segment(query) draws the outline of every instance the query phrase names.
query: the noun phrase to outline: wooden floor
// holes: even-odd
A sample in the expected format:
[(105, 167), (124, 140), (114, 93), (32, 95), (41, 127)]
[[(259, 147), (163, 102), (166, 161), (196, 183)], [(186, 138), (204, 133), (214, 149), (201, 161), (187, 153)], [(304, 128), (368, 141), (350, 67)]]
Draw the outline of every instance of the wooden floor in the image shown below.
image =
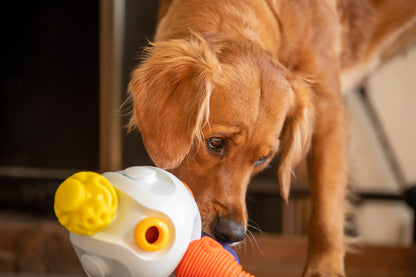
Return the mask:
[[(0, 220), (0, 276), (39, 277), (37, 276), (63, 277), (85, 276), (69, 241), (67, 231), (54, 221), (21, 220), (21, 222)], [(291, 277), (300, 277), (306, 258), (306, 239), (301, 237), (284, 237), (276, 235), (256, 235), (255, 240), (251, 239), (240, 245), (238, 251), (241, 263), (244, 269), (258, 277)], [(346, 269), (348, 277), (416, 277), (416, 246), (406, 248), (396, 247), (362, 246), (360, 252), (356, 254), (348, 254), (346, 258)]]
[[(291, 277), (299, 277), (301, 275), (306, 258), (306, 249), (307, 245), (306, 238), (298, 237), (283, 237), (275, 235), (256, 235), (255, 241), (247, 242), (238, 251), (240, 261), (243, 266), (244, 270), (258, 277), (274, 277), (278, 276)], [(396, 247), (355, 245), (355, 253), (347, 254), (345, 262), (347, 276), (352, 277), (416, 277), (416, 246), (408, 247)]]

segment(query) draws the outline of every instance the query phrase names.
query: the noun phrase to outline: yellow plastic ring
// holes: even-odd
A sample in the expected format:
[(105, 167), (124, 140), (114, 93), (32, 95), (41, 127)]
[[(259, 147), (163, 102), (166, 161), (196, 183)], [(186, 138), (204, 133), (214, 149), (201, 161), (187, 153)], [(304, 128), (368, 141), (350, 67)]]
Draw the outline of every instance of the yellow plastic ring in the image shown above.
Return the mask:
[(158, 251), (164, 248), (167, 244), (169, 240), (170, 235), (169, 233), (169, 229), (166, 223), (160, 219), (154, 217), (150, 217), (143, 220), (138, 223), (135, 229), (134, 234), (134, 239), (138, 247), (145, 251), (152, 251), (150, 252)]

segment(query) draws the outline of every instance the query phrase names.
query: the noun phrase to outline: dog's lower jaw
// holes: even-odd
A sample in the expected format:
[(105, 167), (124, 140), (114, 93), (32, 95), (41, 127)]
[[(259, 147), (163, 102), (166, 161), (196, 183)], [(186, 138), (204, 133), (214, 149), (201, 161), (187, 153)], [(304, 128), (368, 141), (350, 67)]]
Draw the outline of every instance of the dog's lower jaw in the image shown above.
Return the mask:
[(230, 247), (235, 247), (241, 244), (243, 241), (237, 241), (239, 242), (234, 242), (230, 244), (225, 244)]

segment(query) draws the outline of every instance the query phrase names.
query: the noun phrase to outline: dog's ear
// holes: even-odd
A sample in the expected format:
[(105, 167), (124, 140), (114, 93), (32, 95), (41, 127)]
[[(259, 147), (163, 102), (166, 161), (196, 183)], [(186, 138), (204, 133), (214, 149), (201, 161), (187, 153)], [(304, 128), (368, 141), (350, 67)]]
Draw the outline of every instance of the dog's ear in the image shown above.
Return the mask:
[(189, 152), (194, 141), (202, 140), (201, 128), (208, 121), (209, 111), (209, 103), (214, 77), (219, 68), (218, 60), (207, 43), (200, 35), (194, 33), (187, 39), (153, 43), (147, 50), (147, 56), (142, 64), (133, 71), (129, 87), (133, 102), (134, 113), (129, 126), (137, 125), (142, 135), (145, 146), (153, 162), (159, 167), (169, 169), (177, 167)]
[(315, 111), (313, 103), (313, 90), (309, 81), (300, 75), (296, 74), (288, 78), (294, 92), (295, 100), (293, 107), (289, 111), (288, 115), (285, 122), (281, 136), (281, 149), (278, 173), (281, 197), (286, 201), (288, 201), (292, 171), (306, 155), (310, 146), (314, 123)]

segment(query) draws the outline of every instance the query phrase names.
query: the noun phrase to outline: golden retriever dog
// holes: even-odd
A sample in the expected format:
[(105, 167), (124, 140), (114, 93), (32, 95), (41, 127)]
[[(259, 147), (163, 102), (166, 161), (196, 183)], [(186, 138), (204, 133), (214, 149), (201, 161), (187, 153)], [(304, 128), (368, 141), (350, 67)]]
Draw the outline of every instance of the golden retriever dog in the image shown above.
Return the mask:
[(344, 247), (343, 240), (345, 201), (347, 183), (347, 120), (343, 104), (342, 91), (356, 85), (378, 65), (414, 42), (416, 31), (416, 0), (165, 0), (160, 3), (159, 19), (154, 41), (147, 49), (142, 63), (133, 71), (129, 87), (133, 103), (131, 125), (139, 128), (146, 148), (155, 165), (171, 171), (191, 187), (200, 210), (203, 224), (203, 231), (221, 241), (229, 244), (243, 240), (246, 232), (247, 218), (245, 199), (247, 188), (251, 177), (266, 167), (274, 156), (279, 155), (279, 166), (277, 173), (282, 198), (288, 202), (292, 171), (306, 155), (309, 164), (312, 196), (312, 210), (309, 231), (308, 257), (303, 276), (344, 276)]

